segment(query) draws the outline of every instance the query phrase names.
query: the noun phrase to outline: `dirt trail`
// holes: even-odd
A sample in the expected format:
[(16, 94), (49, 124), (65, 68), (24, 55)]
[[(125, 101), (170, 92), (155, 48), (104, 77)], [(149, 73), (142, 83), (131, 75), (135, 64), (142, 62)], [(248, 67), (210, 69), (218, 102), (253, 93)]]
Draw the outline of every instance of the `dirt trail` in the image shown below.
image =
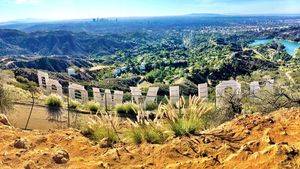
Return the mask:
[[(58, 130), (45, 132), (37, 131), (24, 131), (7, 126), (0, 126), (0, 169), (21, 168), (25, 168), (29, 169), (38, 168), (51, 168), (55, 169), (66, 168), (76, 168), (80, 169), (89, 168), (183, 168), (226, 168), (230, 169), (235, 168), (296, 168), (300, 168), (300, 160), (299, 156), (300, 144), (300, 109), (285, 109), (273, 113), (267, 116), (263, 116), (258, 114), (241, 116), (217, 128), (205, 132), (200, 136), (177, 138), (173, 139), (162, 145), (157, 145), (143, 144), (139, 146), (127, 145), (117, 145), (117, 149), (107, 149), (94, 145), (77, 131), (73, 130)], [(68, 153), (69, 158), (64, 154), (64, 150)]]

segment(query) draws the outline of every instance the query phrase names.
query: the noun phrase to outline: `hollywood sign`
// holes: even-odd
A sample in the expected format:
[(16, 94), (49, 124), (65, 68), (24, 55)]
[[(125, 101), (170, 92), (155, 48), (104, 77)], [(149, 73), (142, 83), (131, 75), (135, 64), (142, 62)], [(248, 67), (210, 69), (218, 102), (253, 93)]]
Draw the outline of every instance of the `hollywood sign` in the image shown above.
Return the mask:
[[(106, 89), (104, 93), (100, 92), (100, 88), (93, 87), (93, 100), (107, 106), (112, 107), (115, 105), (123, 103), (123, 98), (124, 92), (116, 90), (112, 92), (110, 89)], [(49, 78), (48, 73), (40, 71), (38, 71), (38, 82), (40, 87), (45, 90), (47, 94), (54, 93), (59, 95), (63, 97), (63, 93), (62, 86), (57, 80)], [(216, 102), (217, 106), (221, 105), (223, 96), (228, 88), (233, 89), (233, 91), (237, 96), (241, 96), (241, 84), (234, 80), (229, 80), (227, 81), (223, 81), (218, 85), (216, 87)], [(132, 101), (138, 103), (142, 103), (155, 102), (159, 88), (160, 87), (149, 87), (145, 100), (143, 97), (141, 91), (138, 87), (130, 87), (132, 97)], [(83, 103), (89, 101), (88, 93), (84, 86), (74, 83), (69, 83), (68, 89), (70, 98), (81, 102)], [(170, 86), (169, 91), (170, 102), (175, 103), (180, 99), (180, 90), (179, 86)], [(198, 84), (198, 97), (205, 99), (209, 98), (208, 97), (208, 83)], [(258, 81), (254, 81), (249, 84), (250, 90), (250, 95), (256, 95), (260, 91), (261, 87)], [(266, 87), (271, 90), (273, 89), (274, 79), (269, 79), (271, 80), (267, 80)]]

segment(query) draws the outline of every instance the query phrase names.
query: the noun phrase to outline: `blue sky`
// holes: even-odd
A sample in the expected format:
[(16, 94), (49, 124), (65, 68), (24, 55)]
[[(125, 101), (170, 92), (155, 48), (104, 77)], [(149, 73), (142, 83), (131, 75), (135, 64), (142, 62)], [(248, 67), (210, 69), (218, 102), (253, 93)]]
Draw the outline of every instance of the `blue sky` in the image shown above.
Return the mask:
[(231, 14), (300, 14), (300, 0), (0, 0), (0, 21), (5, 21), (30, 18), (55, 20), (70, 19), (77, 19), (97, 17), (114, 17), (137, 16), (155, 16), (180, 15), (194, 13), (208, 13)]

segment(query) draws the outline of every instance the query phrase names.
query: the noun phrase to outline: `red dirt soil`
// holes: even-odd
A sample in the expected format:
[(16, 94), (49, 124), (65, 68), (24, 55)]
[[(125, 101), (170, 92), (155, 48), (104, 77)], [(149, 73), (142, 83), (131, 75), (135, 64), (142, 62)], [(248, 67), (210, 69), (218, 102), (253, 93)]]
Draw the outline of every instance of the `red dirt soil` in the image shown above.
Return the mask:
[[(203, 132), (200, 136), (185, 137), (173, 139), (162, 145), (153, 145), (145, 143), (139, 146), (129, 145), (117, 145), (116, 148), (100, 148), (99, 145), (94, 145), (77, 131), (71, 129), (67, 130), (56, 130), (44, 132), (40, 131), (25, 131), (8, 126), (0, 125), (0, 169), (21, 168), (31, 169), (40, 168), (51, 168), (55, 169), (66, 168), (76, 169), (117, 168), (221, 168), (229, 169), (254, 168), (300, 168), (300, 158), (299, 154), (300, 146), (300, 109), (293, 109), (283, 109), (265, 116), (258, 114), (241, 116), (214, 129)], [(52, 159), (57, 150), (64, 150), (69, 153), (70, 158), (68, 162), (63, 164), (58, 164)], [(15, 141), (20, 138), (25, 142), (25, 146), (21, 144), (16, 146)]]

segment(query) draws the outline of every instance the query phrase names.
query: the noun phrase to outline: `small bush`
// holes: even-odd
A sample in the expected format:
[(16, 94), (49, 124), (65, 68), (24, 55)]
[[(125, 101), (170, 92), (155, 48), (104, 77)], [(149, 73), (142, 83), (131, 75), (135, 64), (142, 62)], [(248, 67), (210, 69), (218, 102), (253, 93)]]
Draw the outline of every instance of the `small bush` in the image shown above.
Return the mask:
[(157, 109), (158, 107), (157, 103), (153, 102), (147, 102), (145, 106), (145, 109), (148, 111), (153, 111)]
[(16, 77), (16, 82), (11, 84), (14, 85), (16, 87), (20, 88), (24, 90), (27, 90), (33, 92), (37, 92), (38, 89), (36, 88), (38, 87), (36, 83), (32, 81), (30, 81), (26, 78), (19, 76)]
[(11, 109), (13, 106), (12, 97), (10, 93), (6, 90), (4, 89), (2, 85), (0, 85), (0, 113), (7, 113), (7, 111)]
[(74, 100), (69, 100), (69, 109), (74, 110), (78, 110), (79, 106), (80, 108), (80, 103), (78, 101)]
[(129, 140), (130, 138), (130, 141), (137, 145), (142, 143), (143, 139), (143, 133), (141, 129), (139, 128), (132, 128), (128, 133), (128, 135), (127, 133)]
[(85, 108), (91, 112), (92, 113), (97, 113), (100, 109), (101, 107), (99, 103), (94, 101), (89, 101), (91, 102), (86, 103)]
[(28, 79), (21, 76), (16, 76), (16, 80), (21, 83), (27, 83), (30, 81)]
[(195, 134), (197, 130), (201, 129), (202, 123), (201, 124), (201, 119), (188, 119), (180, 118), (175, 121), (170, 123), (170, 128), (174, 133), (176, 137), (193, 134)]
[(62, 113), (61, 109), (63, 105), (63, 102), (60, 96), (56, 95), (55, 95), (51, 94), (53, 95), (48, 96), (45, 101), (48, 108), (49, 117), (47, 117), (51, 120), (57, 121), (61, 117)]
[(52, 94), (51, 95), (47, 97), (45, 103), (48, 107), (53, 108), (61, 108), (63, 106), (63, 102), (60, 96)]
[(104, 125), (96, 124), (92, 124), (94, 125), (84, 125), (80, 126), (81, 133), (86, 137), (87, 137), (92, 140), (98, 142), (104, 139), (107, 139), (107, 146), (111, 146), (119, 141), (117, 134), (111, 128)]
[(127, 117), (132, 119), (136, 119), (136, 118), (138, 107), (136, 104), (130, 103), (123, 103), (125, 104), (117, 105), (116, 105), (115, 109), (118, 114), (122, 117)]
[(142, 143), (143, 141), (152, 144), (163, 144), (166, 140), (168, 137), (168, 135), (164, 133), (162, 129), (154, 123), (143, 124), (141, 123), (136, 123), (130, 122), (132, 123), (132, 127), (128, 132), (127, 136), (130, 140), (133, 143), (137, 145)]
[(111, 147), (116, 143), (120, 141), (116, 130), (120, 128), (119, 124), (121, 119), (116, 116), (117, 115), (109, 114), (101, 114), (101, 116), (96, 116), (89, 122), (80, 122), (77, 126), (78, 128), (84, 136), (96, 142), (100, 142), (101, 146), (106, 146)]
[(176, 137), (193, 134), (195, 134), (197, 130), (204, 129), (203, 120), (204, 115), (211, 112), (211, 106), (208, 104), (202, 99), (198, 97), (190, 97), (188, 101), (187, 102), (185, 98), (181, 97), (180, 99), (175, 105), (169, 101), (168, 100), (168, 104), (162, 104), (160, 105), (156, 114), (156, 120), (161, 119), (165, 119), (165, 120), (169, 125), (169, 129), (173, 132)]
[(118, 138), (117, 134), (110, 128), (106, 127), (101, 126), (103, 127), (96, 127), (96, 128), (93, 134), (93, 138), (96, 140), (100, 141), (105, 138), (107, 139), (109, 147), (110, 146), (111, 146), (116, 143), (118, 142)]
[(167, 138), (167, 136), (163, 133), (164, 132), (158, 129), (153, 127), (147, 126), (148, 127), (144, 128), (144, 133), (143, 131), (144, 138), (147, 143), (154, 144), (160, 144), (164, 143)]
[(126, 102), (131, 101), (132, 98), (131, 93), (125, 92), (127, 93), (124, 93), (123, 97), (123, 101)]

